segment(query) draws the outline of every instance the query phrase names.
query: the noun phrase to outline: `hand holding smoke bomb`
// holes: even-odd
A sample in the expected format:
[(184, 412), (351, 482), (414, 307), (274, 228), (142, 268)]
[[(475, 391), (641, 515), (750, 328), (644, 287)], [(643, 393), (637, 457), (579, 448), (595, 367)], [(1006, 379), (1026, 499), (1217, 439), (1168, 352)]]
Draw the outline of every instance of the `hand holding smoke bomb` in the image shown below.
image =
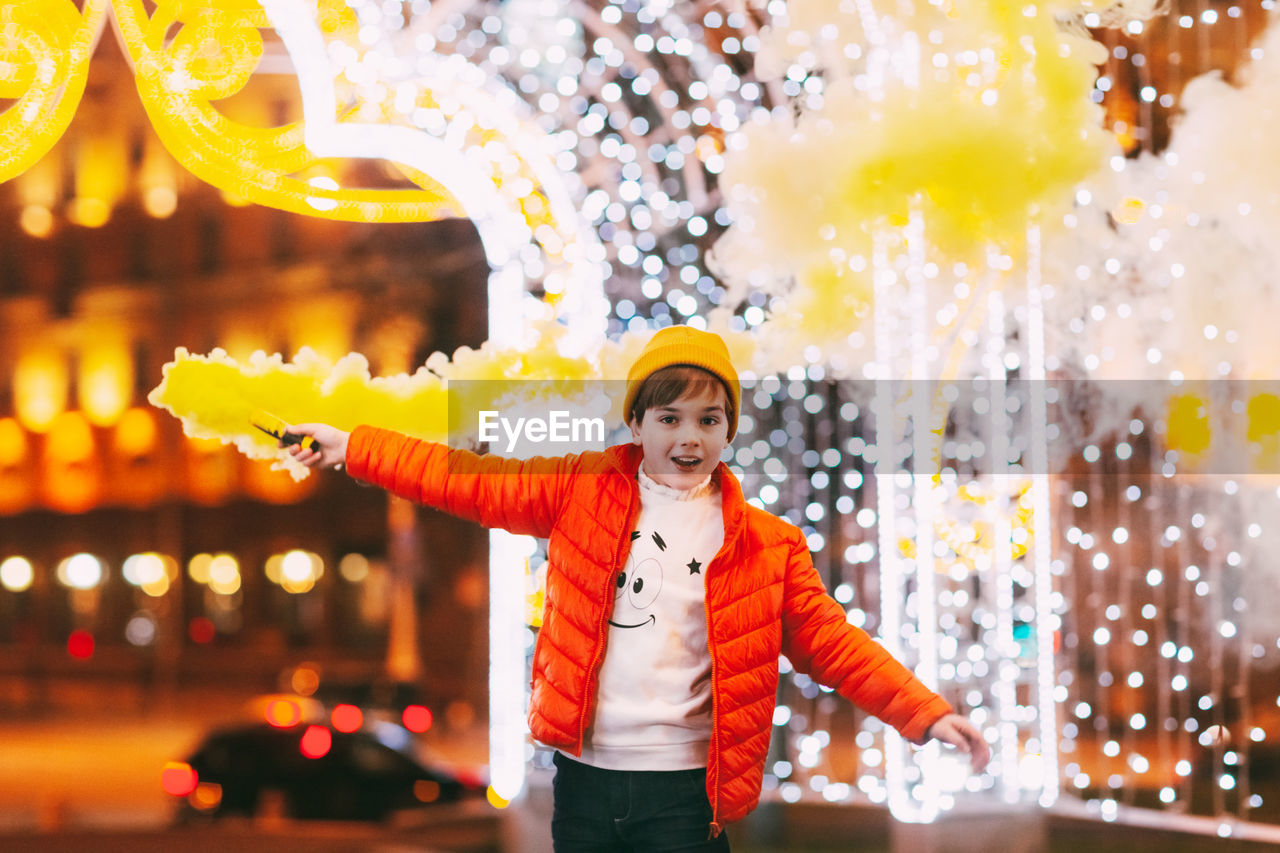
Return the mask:
[(299, 436), (300, 442), (288, 444), (288, 451), (296, 460), (309, 468), (338, 468), (345, 462), (349, 433), (328, 425), (319, 423), (305, 423), (290, 426), (287, 433)]

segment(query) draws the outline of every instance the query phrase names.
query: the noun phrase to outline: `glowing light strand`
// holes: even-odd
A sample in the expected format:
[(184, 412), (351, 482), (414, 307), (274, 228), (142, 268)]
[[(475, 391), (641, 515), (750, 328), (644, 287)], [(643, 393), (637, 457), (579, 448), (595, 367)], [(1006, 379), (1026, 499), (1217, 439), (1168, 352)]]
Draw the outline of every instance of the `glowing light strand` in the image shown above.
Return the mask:
[[(941, 428), (935, 426), (935, 385), (930, 375), (928, 342), (931, 317), (924, 271), (925, 257), (924, 221), (918, 209), (913, 209), (906, 231), (907, 259), (906, 275), (910, 310), (910, 356), (912, 447), (912, 503), (915, 518), (914, 569), (916, 584), (916, 633), (919, 662), (915, 671), (926, 685), (936, 690), (938, 686), (937, 657), (938, 639), (936, 574), (934, 549), (937, 500), (934, 495), (934, 480), (940, 473), (936, 448)], [(916, 756), (922, 775), (915, 797), (919, 803), (919, 819), (927, 822), (936, 818), (939, 808), (937, 764), (939, 745), (933, 740)]]
[(1060, 734), (1055, 695), (1056, 669), (1054, 640), (1058, 618), (1054, 612), (1053, 599), (1051, 492), (1048, 455), (1046, 381), (1043, 286), (1040, 262), (1041, 239), (1038, 225), (1028, 227), (1026, 272), (1027, 340), (1027, 377), (1029, 384), (1029, 458), (1033, 517), (1035, 521), (1031, 557), (1033, 565), (1036, 638), (1036, 684), (1037, 732), (1043, 763), (1042, 782), (1038, 798), (1041, 805), (1049, 806), (1057, 799), (1060, 785), (1058, 754)]
[(992, 577), (996, 623), (994, 660), (996, 676), (994, 688), (997, 710), (997, 750), (1002, 795), (1007, 802), (1017, 802), (1021, 794), (1018, 776), (1018, 744), (1017, 663), (1018, 651), (1013, 635), (1013, 610), (1014, 604), (1008, 491), (1011, 478), (1008, 437), (1010, 432), (1006, 378), (1003, 357), (1006, 345), (1005, 310), (1003, 295), (999, 289), (993, 289), (988, 293), (987, 334), (984, 358), (989, 390), (991, 476), (995, 498), (988, 506), (988, 521), (993, 531), (990, 570)]
[[(873, 375), (875, 386), (873, 403), (876, 457), (875, 465), (880, 605), (879, 639), (889, 653), (900, 659), (902, 649), (901, 638), (904, 571), (897, 541), (897, 516), (896, 503), (899, 441), (895, 399), (893, 366), (896, 360), (897, 320), (894, 300), (888, 296), (895, 277), (889, 259), (886, 235), (877, 234), (873, 259), (876, 292), (874, 322), (876, 363)], [(912, 813), (906, 785), (905, 772), (906, 749), (902, 736), (887, 726), (884, 732), (885, 769), (884, 775), (889, 805), (896, 815), (908, 815)]]

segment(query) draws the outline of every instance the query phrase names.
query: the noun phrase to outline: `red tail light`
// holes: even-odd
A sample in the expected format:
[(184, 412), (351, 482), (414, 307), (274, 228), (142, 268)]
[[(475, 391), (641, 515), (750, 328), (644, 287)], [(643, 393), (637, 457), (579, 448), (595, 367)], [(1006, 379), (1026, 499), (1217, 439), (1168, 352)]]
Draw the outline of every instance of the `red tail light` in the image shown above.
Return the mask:
[(331, 714), (331, 721), (334, 728), (340, 732), (349, 733), (359, 730), (363, 723), (363, 712), (358, 707), (348, 704), (340, 704), (335, 707)]
[(487, 785), (486, 774), (484, 770), (474, 768), (463, 767), (459, 768), (454, 768), (454, 776), (463, 786), (469, 789), (484, 789)]
[(332, 733), (326, 726), (312, 725), (305, 730), (300, 742), (300, 748), (303, 755), (308, 758), (317, 759), (329, 753), (332, 746)]
[(419, 705), (410, 705), (405, 708), (402, 715), (404, 727), (410, 731), (420, 733), (427, 731), (431, 726), (433, 721), (432, 712), (426, 707)]
[(196, 789), (198, 782), (198, 774), (190, 765), (184, 762), (169, 762), (164, 765), (161, 774), (161, 784), (164, 791), (169, 794), (178, 797), (185, 797)]
[(83, 629), (76, 629), (71, 632), (68, 638), (67, 645), (68, 654), (74, 658), (86, 660), (94, 656), (95, 642), (93, 634)]

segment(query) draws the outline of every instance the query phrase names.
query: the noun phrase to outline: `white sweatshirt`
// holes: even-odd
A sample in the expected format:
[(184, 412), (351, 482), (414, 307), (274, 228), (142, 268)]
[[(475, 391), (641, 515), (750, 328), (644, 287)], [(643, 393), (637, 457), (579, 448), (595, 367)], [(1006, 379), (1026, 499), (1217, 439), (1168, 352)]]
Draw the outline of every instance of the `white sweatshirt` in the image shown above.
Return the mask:
[(624, 770), (680, 770), (703, 767), (706, 763), (712, 723), (711, 664), (706, 631), (704, 570), (724, 542), (721, 494), (708, 479), (684, 492), (654, 482), (641, 469), (639, 476), (641, 510), (615, 600), (600, 678), (595, 718), (586, 736), (581, 761), (602, 768)]

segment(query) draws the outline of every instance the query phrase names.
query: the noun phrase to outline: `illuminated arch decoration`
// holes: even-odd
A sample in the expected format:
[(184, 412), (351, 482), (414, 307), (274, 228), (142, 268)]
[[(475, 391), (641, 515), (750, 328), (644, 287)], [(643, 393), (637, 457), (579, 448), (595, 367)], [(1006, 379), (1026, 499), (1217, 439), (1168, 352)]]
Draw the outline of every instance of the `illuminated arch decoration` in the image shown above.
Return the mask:
[[(346, 189), (312, 184), (292, 176), (325, 155), (308, 150), (305, 127), (310, 121), (333, 123), (332, 117), (321, 114), (298, 125), (257, 129), (226, 118), (212, 103), (237, 93), (247, 85), (263, 54), (262, 29), (272, 25), (264, 8), (255, 2), (195, 3), (161, 0), (149, 17), (140, 0), (113, 0), (113, 9), (124, 46), (134, 66), (139, 93), (155, 130), (171, 153), (196, 176), (245, 200), (297, 213), (364, 221), (433, 219), (452, 206), (456, 210), (459, 203), (440, 185), (423, 191)], [(343, 24), (342, 4), (326, 2), (318, 11), (333, 29)]]
[[(475, 220), (494, 272), (490, 283), (496, 335), (515, 334), (521, 325), (523, 278), (536, 280), (582, 341), (600, 339), (606, 306), (600, 292), (604, 251), (594, 230), (582, 221), (551, 155), (546, 133), (535, 125), (520, 97), (457, 57), (406, 74), (381, 102), (355, 97), (340, 105), (330, 58), (332, 37), (348, 35), (346, 57), (358, 64), (361, 58), (349, 43), (360, 43), (355, 16), (347, 4), (333, 0), (270, 0), (263, 4), (241, 0), (197, 3), (162, 0), (148, 16), (140, 0), (88, 0), (82, 13), (68, 0), (0, 5), (5, 36), (0, 41), (0, 93), (21, 98), (0, 117), (0, 181), (22, 172), (47, 152), (66, 129), (82, 94), (95, 39), (109, 9), (134, 70), (141, 99), (162, 142), (189, 172), (244, 200), (301, 214), (359, 221), (421, 221), (459, 214)], [(245, 88), (263, 56), (263, 29), (275, 26), (298, 72), (305, 117), (302, 123), (273, 128), (253, 127), (228, 119), (213, 103)], [(325, 158), (382, 159), (399, 166), (419, 190), (344, 189), (331, 180), (298, 177)], [(419, 126), (435, 118), (438, 136)]]
[[(484, 86), (484, 75), (466, 74), (467, 68), (415, 68), (413, 76), (384, 89), (384, 101), (359, 100), (340, 106), (335, 88), (342, 73), (354, 77), (350, 67), (335, 75), (326, 36), (351, 35), (358, 25), (348, 5), (337, 1), (267, 0), (261, 4), (160, 4), (148, 20), (138, 0), (119, 0), (115, 6), (122, 36), (134, 62), (139, 89), (151, 120), (167, 147), (197, 176), (245, 199), (301, 214), (365, 221), (416, 221), (461, 214), (475, 221), (493, 270), (490, 292), (494, 335), (516, 334), (521, 325), (523, 278), (530, 271), (521, 262), (520, 246), (536, 241), (547, 258), (540, 279), (553, 300), (567, 293), (573, 328), (583, 335), (602, 334), (603, 301), (599, 294), (603, 251), (580, 220), (546, 152), (545, 134), (519, 116), (522, 104), (508, 92), (505, 104)], [(226, 119), (210, 102), (243, 89), (262, 54), (262, 27), (275, 27), (297, 72), (304, 109), (303, 124), (273, 129), (248, 128)], [(334, 181), (304, 181), (291, 175), (324, 157), (379, 159), (400, 165), (421, 190), (364, 190), (338, 187)], [(440, 138), (417, 125), (433, 112), (441, 113), (447, 133)], [(164, 41), (173, 24), (182, 24), (173, 40)]]
[(0, 183), (26, 170), (48, 153), (65, 131), (75, 113), (85, 89), (90, 59), (107, 9), (107, 0), (88, 0), (82, 13), (71, 0), (21, 0), (0, 3), (0, 97), (17, 99), (0, 117)]

